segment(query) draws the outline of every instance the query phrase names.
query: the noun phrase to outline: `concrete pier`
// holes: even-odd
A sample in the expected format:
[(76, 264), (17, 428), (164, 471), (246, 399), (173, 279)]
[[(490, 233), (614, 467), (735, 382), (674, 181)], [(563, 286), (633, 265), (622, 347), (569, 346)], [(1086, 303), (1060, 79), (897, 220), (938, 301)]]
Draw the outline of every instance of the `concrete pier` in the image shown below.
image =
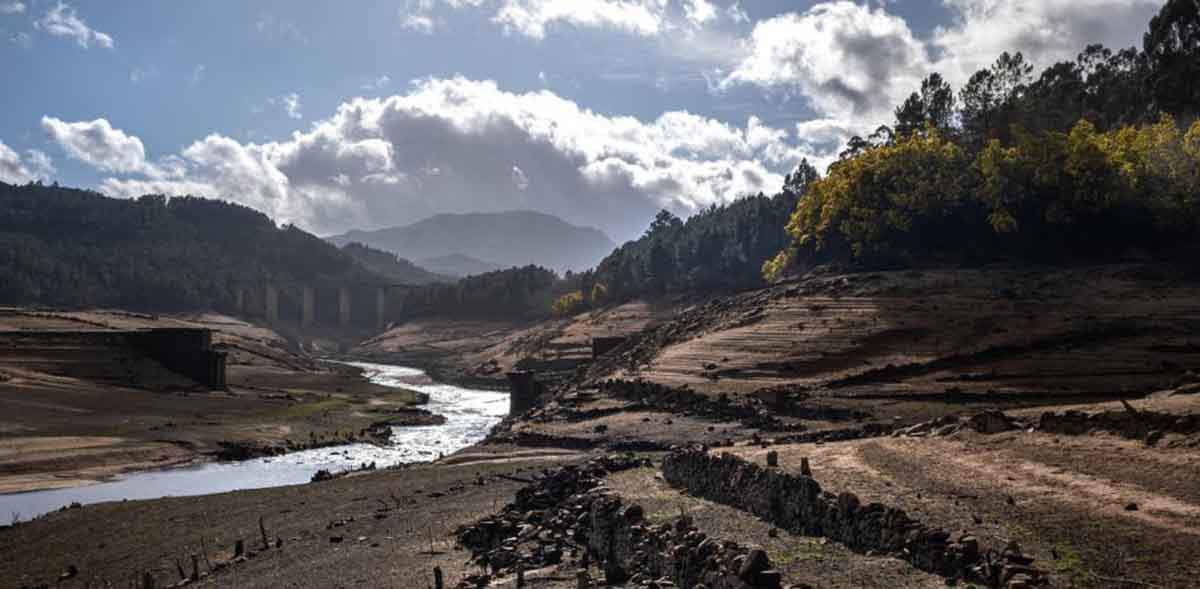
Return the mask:
[(273, 284), (267, 284), (265, 288), (265, 313), (266, 319), (270, 322), (279, 322), (279, 307), (278, 290)]
[(301, 322), (302, 326), (307, 327), (312, 326), (315, 321), (315, 289), (311, 286), (306, 285), (302, 287), (302, 318)]
[(535, 406), (541, 391), (541, 385), (536, 380), (536, 373), (529, 371), (514, 371), (506, 374), (510, 384), (510, 404), (509, 415), (517, 415), (522, 414)]
[(380, 288), (376, 290), (376, 299), (375, 303), (376, 313), (376, 329), (383, 329), (386, 324), (386, 288)]
[(351, 290), (347, 287), (343, 286), (338, 288), (338, 310), (339, 326), (346, 327), (350, 326), (351, 316)]

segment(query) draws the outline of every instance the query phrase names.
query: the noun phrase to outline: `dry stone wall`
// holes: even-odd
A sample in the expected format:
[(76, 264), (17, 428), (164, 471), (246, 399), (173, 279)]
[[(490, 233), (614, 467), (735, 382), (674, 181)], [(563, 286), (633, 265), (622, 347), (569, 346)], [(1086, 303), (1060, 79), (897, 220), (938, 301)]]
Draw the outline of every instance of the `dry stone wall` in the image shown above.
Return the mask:
[(1045, 584), (1045, 578), (1014, 543), (999, 554), (982, 550), (977, 539), (967, 534), (953, 536), (945, 531), (929, 527), (909, 517), (904, 511), (878, 503), (863, 504), (854, 493), (844, 492), (836, 495), (823, 490), (818, 482), (810, 476), (798, 476), (759, 466), (726, 453), (719, 456), (712, 455), (703, 448), (676, 449), (664, 459), (662, 470), (665, 480), (693, 495), (747, 511), (780, 528), (796, 534), (828, 537), (856, 551), (892, 554), (909, 562), (918, 568), (953, 579), (960, 579), (989, 587), (1025, 587)]

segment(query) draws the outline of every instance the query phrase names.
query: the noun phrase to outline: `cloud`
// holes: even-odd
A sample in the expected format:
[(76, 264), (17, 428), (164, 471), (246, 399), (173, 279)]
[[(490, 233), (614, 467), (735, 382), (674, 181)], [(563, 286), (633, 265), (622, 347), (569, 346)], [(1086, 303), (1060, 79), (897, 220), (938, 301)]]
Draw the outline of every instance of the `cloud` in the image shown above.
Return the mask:
[(422, 14), (409, 14), (401, 16), (401, 26), (406, 29), (429, 35), (435, 31), (437, 23), (431, 16)]
[(361, 89), (365, 91), (373, 91), (382, 89), (390, 85), (392, 80), (391, 80), (390, 76), (386, 75), (381, 75), (374, 79), (362, 85)]
[(113, 128), (107, 120), (102, 118), (91, 121), (83, 121), (68, 123), (53, 117), (44, 116), (41, 120), (41, 125), (49, 138), (60, 145), (68, 155), (104, 171), (122, 173), (138, 172), (147, 173), (152, 171), (152, 167), (147, 164), (144, 146), (140, 139), (126, 134), (119, 129)]
[(35, 150), (27, 150), (27, 159), (23, 161), (19, 154), (0, 140), (0, 182), (15, 184), (22, 184), (36, 180), (48, 180), (56, 171), (49, 157), (41, 151)]
[(295, 92), (288, 92), (288, 94), (275, 98), (268, 98), (267, 102), (273, 106), (278, 106), (283, 107), (283, 112), (288, 114), (288, 119), (295, 119), (297, 120), (304, 119), (304, 113), (300, 113), (300, 95)]
[(24, 49), (28, 49), (32, 47), (33, 41), (32, 36), (26, 32), (16, 32), (8, 35), (8, 41)]
[(26, 10), (26, 5), (20, 1), (13, 0), (11, 1), (0, 1), (0, 14), (8, 15), (19, 14), (23, 14)]
[[(111, 195), (134, 196), (147, 192), (205, 195), (235, 200), (320, 233), (403, 224), (434, 213), (534, 209), (553, 213), (575, 222), (601, 226), (619, 238), (636, 236), (656, 209), (666, 207), (683, 214), (747, 194), (776, 191), (801, 157), (820, 158), (820, 153), (804, 151), (790, 131), (771, 128), (754, 118), (741, 128), (686, 112), (668, 112), (651, 121), (595, 113), (549, 91), (510, 94), (491, 82), (454, 78), (420, 80), (406, 94), (380, 98), (357, 98), (342, 104), (333, 115), (284, 140), (255, 144), (214, 134), (190, 145), (175, 158), (176, 172), (167, 173), (160, 162), (157, 177), (144, 173), (115, 174), (101, 185)], [(132, 163), (104, 168), (136, 169)], [(100, 163), (114, 158), (90, 157)]]
[(107, 34), (90, 28), (77, 14), (74, 8), (62, 2), (58, 2), (55, 6), (48, 10), (45, 15), (34, 23), (35, 28), (42, 30), (53, 36), (70, 38), (75, 40), (77, 44), (86, 49), (94, 45), (102, 48), (113, 49), (115, 45), (113, 38)]
[(805, 97), (816, 112), (844, 120), (859, 118), (881, 123), (890, 116), (892, 108), (919, 83), (929, 69), (929, 62), (924, 44), (916, 38), (904, 20), (881, 9), (840, 1), (816, 5), (803, 14), (789, 13), (758, 22), (746, 44), (748, 53), (728, 76), (723, 84), (746, 83)]
[(715, 20), (718, 16), (716, 8), (711, 3), (706, 0), (684, 0), (683, 4), (684, 8), (685, 17), (689, 23), (696, 27), (701, 27)]
[(954, 83), (961, 85), (976, 71), (990, 65), (1004, 51), (1021, 51), (1028, 60), (1040, 67), (1046, 67), (1057, 61), (1071, 60), (1089, 44), (1100, 43), (1112, 48), (1138, 45), (1149, 21), (1163, 5), (1164, 0), (942, 0), (955, 15), (953, 23), (935, 30), (931, 43), (941, 57), (933, 67)]
[(657, 35), (663, 27), (667, 0), (506, 0), (492, 19), (501, 24), (506, 32), (519, 34), (535, 39), (545, 38), (547, 27), (557, 24), (564, 24), (582, 28), (610, 28), (637, 35), (648, 36)]

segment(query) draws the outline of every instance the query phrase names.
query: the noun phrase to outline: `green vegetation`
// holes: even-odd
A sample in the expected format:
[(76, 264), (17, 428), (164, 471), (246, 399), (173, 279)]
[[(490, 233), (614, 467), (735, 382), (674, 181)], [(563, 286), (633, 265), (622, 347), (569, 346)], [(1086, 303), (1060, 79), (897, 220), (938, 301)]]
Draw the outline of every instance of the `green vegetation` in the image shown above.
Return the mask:
[(315, 236), (290, 225), (279, 227), (264, 214), (236, 204), (199, 198), (150, 195), (133, 200), (107, 198), (95, 192), (34, 184), (19, 186), (0, 184), (0, 304), (38, 304), (65, 307), (102, 306), (154, 311), (234, 308), (237, 286), (249, 283), (303, 281), (311, 284), (384, 281), (345, 253)]
[(396, 254), (380, 250), (358, 243), (348, 243), (340, 249), (348, 254), (363, 266), (374, 273), (398, 284), (411, 285), (422, 285), (440, 282), (447, 283), (456, 279), (431, 272)]
[(409, 317), (437, 316), (459, 318), (542, 318), (550, 313), (552, 303), (559, 294), (573, 290), (571, 277), (562, 281), (552, 270), (530, 265), (466, 277), (452, 284), (435, 284), (422, 287), (410, 293), (405, 299), (404, 316)]
[(1171, 0), (1151, 23), (1142, 50), (1128, 49), (1115, 53), (1100, 46), (1089, 46), (1075, 61), (1054, 64), (1035, 80), (1022, 55), (1005, 53), (989, 68), (975, 73), (958, 95), (935, 73), (897, 109), (894, 129), (884, 127), (866, 140), (856, 137), (825, 177), (809, 182), (786, 226), (790, 242), (761, 268), (769, 280), (791, 269), (832, 260), (880, 264), (931, 262), (965, 263), (1007, 259), (1047, 262), (1113, 259), (1134, 250), (1153, 255), (1178, 255), (1181, 249), (1200, 245), (1200, 122), (1192, 122), (1200, 112), (1200, 91), (1191, 81), (1200, 71), (1200, 4), (1193, 0)]
[(578, 276), (583, 292), (591, 292), (591, 303), (626, 301), (634, 297), (675, 292), (708, 292), (757, 288), (765, 284), (759, 270), (762, 264), (788, 243), (784, 226), (807, 184), (816, 178), (817, 172), (806, 160), (787, 180), (784, 191), (771, 197), (760, 195), (743, 198), (722, 206), (713, 206), (683, 221), (666, 211), (661, 211), (641, 239), (623, 244), (602, 261), (593, 271)]

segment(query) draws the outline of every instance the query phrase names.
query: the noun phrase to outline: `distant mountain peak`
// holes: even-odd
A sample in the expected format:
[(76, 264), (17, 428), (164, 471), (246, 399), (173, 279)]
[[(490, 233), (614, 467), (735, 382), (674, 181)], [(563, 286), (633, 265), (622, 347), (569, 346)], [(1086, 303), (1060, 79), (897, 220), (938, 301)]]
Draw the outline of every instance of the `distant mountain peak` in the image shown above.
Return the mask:
[[(615, 243), (599, 229), (574, 225), (556, 216), (539, 211), (518, 210), (494, 213), (447, 213), (437, 214), (408, 225), (368, 231), (356, 230), (327, 239), (340, 246), (350, 242), (360, 242), (375, 248), (392, 252), (404, 258), (416, 261), (420, 266), (438, 273), (458, 274), (468, 268), (485, 271), (506, 267), (534, 264), (560, 271), (590, 269), (616, 247)], [(467, 259), (449, 257), (457, 255)]]

